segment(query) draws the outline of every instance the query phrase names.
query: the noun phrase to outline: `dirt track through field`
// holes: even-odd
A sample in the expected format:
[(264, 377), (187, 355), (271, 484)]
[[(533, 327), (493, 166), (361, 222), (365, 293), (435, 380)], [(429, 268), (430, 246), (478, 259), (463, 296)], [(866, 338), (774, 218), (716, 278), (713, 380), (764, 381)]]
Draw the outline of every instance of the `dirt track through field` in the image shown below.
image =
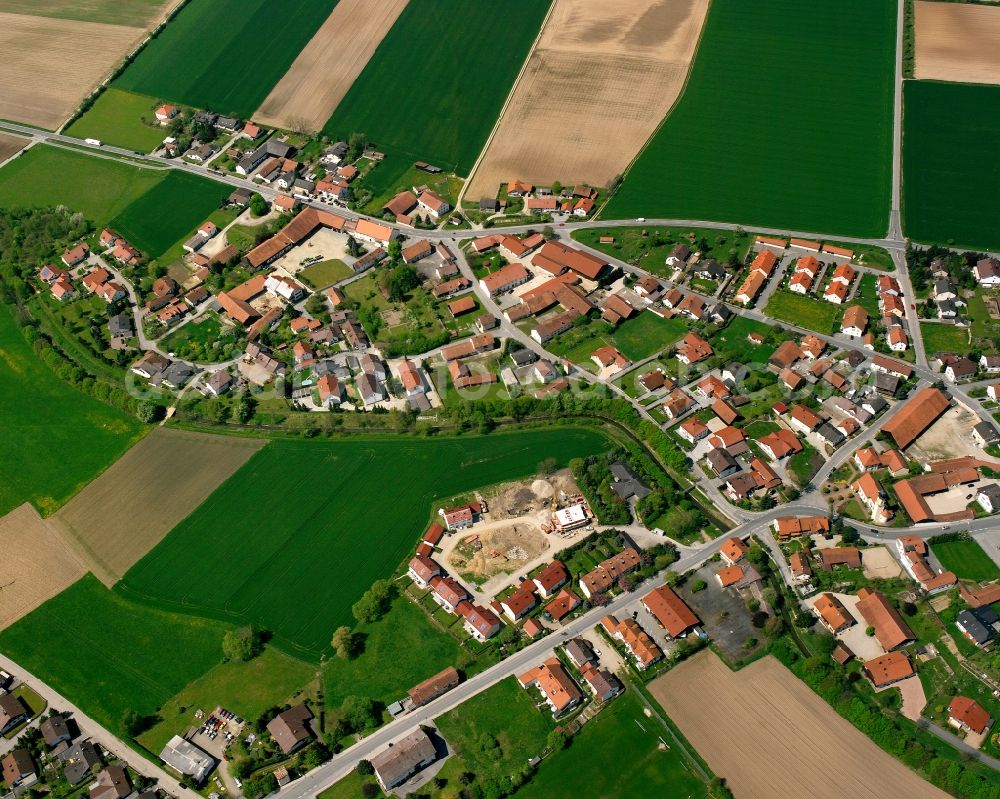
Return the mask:
[(57, 531), (27, 502), (0, 518), (0, 540), (3, 546), (3, 567), (0, 571), (0, 630), (4, 629), (70, 585), (85, 574), (86, 569)]
[(0, 133), (0, 165), (25, 147), (29, 143), (28, 139), (4, 133)]
[(914, 799), (947, 799), (949, 795), (934, 787), (885, 752), (833, 710), (778, 661), (769, 655), (737, 672), (730, 671), (714, 652), (704, 651), (649, 684), (650, 691), (717, 775), (724, 778), (737, 799), (773, 799), (777, 797), (809, 797), (813, 799)]
[(118, 579), (266, 443), (263, 439), (252, 439), (196, 433), (157, 427), (51, 518), (53, 523), (79, 544), (96, 576), (110, 586)]
[(304, 128), (314, 131), (321, 130), (407, 4), (408, 0), (381, 0), (377, 4), (366, 0), (341, 0), (286, 73), (265, 99), (254, 118), (257, 122), (287, 128)]
[(23, 122), (51, 129), (59, 127), (73, 112), (84, 98), (111, 70), (127, 51), (145, 33), (141, 28), (4, 13), (0, 13), (0, 51), (5, 59), (0, 75), (0, 118)]
[(1000, 7), (972, 4), (918, 0), (915, 4), (915, 78), (978, 83), (1000, 84)]
[(555, 0), (554, 8), (465, 196), (471, 200), (495, 196), (499, 185), (515, 178), (545, 184), (558, 180), (566, 184), (581, 182), (602, 186), (623, 171), (666, 114), (681, 92), (708, 8), (708, 0), (621, 0), (615, 3), (595, 3), (591, 0)]

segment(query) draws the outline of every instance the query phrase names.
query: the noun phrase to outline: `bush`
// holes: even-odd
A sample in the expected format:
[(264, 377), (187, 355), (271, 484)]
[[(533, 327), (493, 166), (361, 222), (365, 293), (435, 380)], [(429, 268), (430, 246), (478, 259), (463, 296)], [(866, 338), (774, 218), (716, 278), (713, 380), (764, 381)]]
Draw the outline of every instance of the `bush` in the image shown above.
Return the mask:
[(693, 582), (691, 586), (691, 591), (696, 593), (706, 589), (708, 584), (702, 579), (698, 579)]
[(227, 660), (241, 662), (248, 661), (257, 655), (261, 648), (261, 640), (259, 632), (251, 625), (229, 631), (224, 635), (222, 643), (223, 654)]
[(385, 579), (375, 581), (371, 587), (352, 607), (352, 612), (357, 621), (364, 623), (371, 623), (377, 621), (388, 611), (392, 601), (396, 594), (396, 589), (393, 583)]

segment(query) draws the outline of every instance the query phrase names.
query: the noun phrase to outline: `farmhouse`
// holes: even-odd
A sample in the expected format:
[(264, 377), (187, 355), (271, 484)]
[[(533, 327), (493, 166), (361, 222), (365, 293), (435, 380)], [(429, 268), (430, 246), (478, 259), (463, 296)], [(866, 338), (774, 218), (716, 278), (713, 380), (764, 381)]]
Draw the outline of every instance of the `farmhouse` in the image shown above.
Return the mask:
[(413, 687), (408, 692), (408, 696), (414, 707), (420, 707), (432, 701), (458, 685), (460, 681), (460, 675), (454, 667), (449, 666), (444, 670)]
[(927, 558), (928, 550), (926, 542), (917, 536), (908, 535), (896, 539), (896, 547), (899, 558), (910, 577), (920, 584), (921, 588), (928, 594), (933, 594), (950, 589), (958, 582), (954, 573), (950, 572), (934, 573)]
[(275, 741), (286, 755), (298, 750), (311, 740), (313, 736), (311, 724), (314, 715), (305, 704), (300, 704), (278, 714), (267, 724), (267, 729)]
[(384, 791), (388, 791), (406, 781), (409, 777), (434, 761), (437, 756), (433, 741), (421, 727), (392, 744), (384, 751), (373, 757), (370, 761), (378, 781)]
[(831, 633), (836, 634), (854, 625), (856, 621), (840, 600), (834, 595), (830, 593), (825, 593), (816, 599), (814, 607), (816, 613), (822, 623)]
[(607, 265), (606, 261), (556, 241), (547, 241), (532, 258), (531, 264), (535, 266), (557, 276), (567, 271), (571, 271), (589, 280), (596, 280)]
[(896, 609), (883, 594), (863, 587), (858, 593), (859, 600), (856, 607), (868, 626), (874, 627), (876, 637), (885, 651), (890, 652), (914, 640), (915, 636)]
[(527, 282), (531, 279), (531, 274), (521, 263), (508, 264), (495, 272), (480, 279), (482, 289), (492, 296), (510, 291)]
[(847, 568), (858, 569), (862, 568), (862, 562), (859, 550), (855, 547), (832, 547), (819, 550), (821, 564), (825, 570), (829, 571), (838, 566), (846, 566)]
[(891, 436), (900, 450), (904, 450), (909, 446), (938, 418), (947, 410), (950, 404), (948, 395), (933, 387), (926, 387), (908, 400), (904, 408), (883, 426), (883, 431)]

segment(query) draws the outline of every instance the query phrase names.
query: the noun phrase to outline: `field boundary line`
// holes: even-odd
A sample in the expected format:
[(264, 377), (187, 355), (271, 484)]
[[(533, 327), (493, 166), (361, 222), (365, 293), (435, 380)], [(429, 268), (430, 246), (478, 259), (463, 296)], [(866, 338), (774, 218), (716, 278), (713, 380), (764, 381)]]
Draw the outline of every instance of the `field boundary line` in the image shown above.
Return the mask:
[(474, 176), (494, 139), (502, 120), (536, 50), (547, 25), (559, 0), (551, 0), (548, 11), (540, 26), (537, 34), (502, 106), (487, 139), (471, 169), (456, 200), (456, 209), (460, 211), (468, 186), (472, 183)]

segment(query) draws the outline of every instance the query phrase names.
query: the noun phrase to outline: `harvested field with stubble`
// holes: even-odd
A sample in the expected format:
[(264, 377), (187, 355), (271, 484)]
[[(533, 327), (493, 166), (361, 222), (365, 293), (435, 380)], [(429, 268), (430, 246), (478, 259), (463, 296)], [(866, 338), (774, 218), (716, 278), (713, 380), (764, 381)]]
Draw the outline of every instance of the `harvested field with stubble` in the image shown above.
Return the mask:
[(918, 0), (915, 4), (915, 78), (962, 82), (1000, 84), (1000, 49), (996, 44), (1000, 38), (1000, 7), (968, 3), (934, 2)]
[(212, 492), (241, 467), (265, 444), (266, 440), (197, 433), (158, 427), (130, 450), (56, 514), (53, 521), (79, 544), (97, 576), (110, 586), (151, 549), (173, 528), (205, 501)]
[(73, 112), (86, 95), (108, 74), (127, 51), (145, 34), (141, 28), (0, 12), (0, 52), (5, 54), (4, 68), (0, 73), (0, 117), (52, 129), (59, 127)]
[(772, 799), (776, 797), (808, 796), (814, 799), (839, 799), (848, 796), (858, 799), (944, 799), (948, 796), (889, 755), (838, 714), (773, 657), (768, 656), (732, 673), (717, 655), (706, 650), (683, 663), (649, 684), (650, 691), (716, 774), (722, 775), (737, 799)]
[(11, 135), (4, 133), (0, 133), (0, 163), (4, 162), (25, 147), (29, 142), (29, 140), (18, 136)]
[(0, 536), (4, 549), (4, 576), (0, 578), (0, 630), (4, 629), (56, 595), (82, 577), (86, 570), (58, 533), (28, 502), (0, 517)]
[(628, 165), (675, 102), (684, 84), (708, 8), (708, 0), (624, 0), (608, 5), (585, 0), (557, 0), (540, 39), (469, 187), (469, 198), (494, 197), (500, 184), (515, 178), (546, 184), (556, 180), (605, 186)]
[(365, 0), (341, 0), (258, 109), (254, 119), (261, 123), (284, 128), (318, 131), (323, 127), (407, 4), (408, 0), (383, 0), (374, 6)]

